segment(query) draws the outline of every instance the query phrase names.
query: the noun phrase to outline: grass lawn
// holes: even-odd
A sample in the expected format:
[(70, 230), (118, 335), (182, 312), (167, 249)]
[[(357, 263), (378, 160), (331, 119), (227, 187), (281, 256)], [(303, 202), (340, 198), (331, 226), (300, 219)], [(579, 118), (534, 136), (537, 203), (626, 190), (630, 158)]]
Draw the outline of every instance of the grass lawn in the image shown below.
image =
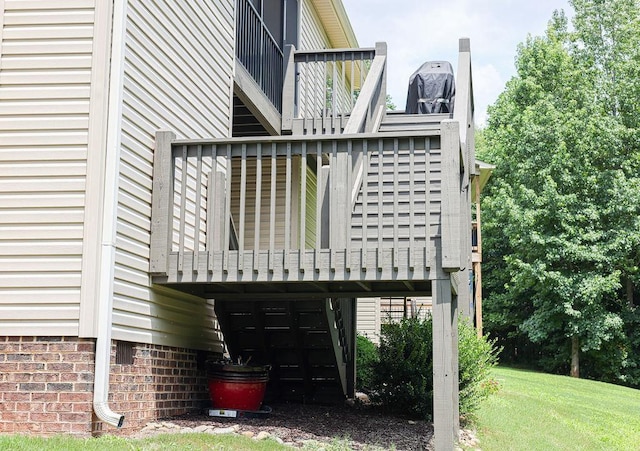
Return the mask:
[(501, 390), (484, 403), (477, 414), (477, 425), (482, 451), (506, 450), (640, 450), (640, 391), (610, 384), (567, 377), (501, 367), (494, 370), (494, 376), (501, 384)]
[(291, 449), (272, 440), (266, 440), (256, 441), (243, 436), (228, 434), (217, 435), (191, 433), (187, 434), (164, 434), (142, 439), (136, 439), (124, 438), (106, 435), (99, 438), (80, 439), (67, 436), (59, 436), (48, 438), (43, 438), (23, 436), (0, 436), (0, 450), (23, 451), (45, 450), (50, 451), (137, 451), (156, 450), (207, 450), (226, 451), (230, 450), (265, 451), (278, 451)]

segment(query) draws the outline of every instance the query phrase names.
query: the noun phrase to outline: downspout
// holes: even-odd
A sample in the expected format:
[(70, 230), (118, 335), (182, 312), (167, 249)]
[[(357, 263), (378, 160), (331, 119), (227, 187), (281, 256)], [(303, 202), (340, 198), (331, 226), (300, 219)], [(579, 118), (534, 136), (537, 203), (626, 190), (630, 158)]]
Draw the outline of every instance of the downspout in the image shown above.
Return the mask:
[(97, 307), (98, 320), (96, 342), (94, 384), (93, 409), (99, 420), (119, 428), (123, 425), (125, 416), (112, 411), (108, 405), (111, 347), (114, 268), (115, 263), (119, 168), (121, 136), (122, 95), (124, 71), (124, 47), (126, 27), (126, 0), (114, 0), (108, 109), (106, 153), (104, 175), (103, 215), (101, 221), (100, 268)]

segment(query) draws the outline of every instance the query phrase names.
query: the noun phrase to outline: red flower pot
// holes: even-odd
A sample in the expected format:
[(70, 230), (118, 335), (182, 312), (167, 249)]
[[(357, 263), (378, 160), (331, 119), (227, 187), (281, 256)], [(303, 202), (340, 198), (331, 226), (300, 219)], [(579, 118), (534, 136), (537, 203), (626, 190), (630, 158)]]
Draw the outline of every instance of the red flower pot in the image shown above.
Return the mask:
[(210, 367), (208, 384), (210, 397), (214, 408), (222, 409), (237, 410), (255, 411), (259, 410), (263, 400), (268, 379), (268, 375), (269, 367), (261, 366), (250, 366), (215, 364)]

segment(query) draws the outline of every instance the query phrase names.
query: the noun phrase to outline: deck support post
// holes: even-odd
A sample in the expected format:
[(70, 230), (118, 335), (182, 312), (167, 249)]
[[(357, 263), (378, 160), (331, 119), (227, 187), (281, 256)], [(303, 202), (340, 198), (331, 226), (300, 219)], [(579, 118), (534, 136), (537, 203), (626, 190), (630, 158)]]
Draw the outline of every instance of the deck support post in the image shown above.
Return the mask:
[(468, 310), (470, 297), (468, 280), (471, 261), (466, 258), (466, 251), (470, 249), (471, 234), (464, 221), (470, 221), (470, 206), (464, 194), (469, 195), (468, 174), (464, 167), (465, 159), (460, 144), (460, 123), (454, 120), (443, 120), (442, 125), (442, 190), (441, 213), (441, 245), (437, 280), (433, 280), (433, 353), (434, 399), (434, 442), (436, 450), (452, 450), (459, 434), (458, 335), (458, 295)]
[(452, 294), (450, 278), (433, 281), (433, 343), (434, 425), (434, 443), (436, 451), (447, 450), (452, 450), (458, 438), (459, 428), (458, 386), (457, 305), (457, 297)]

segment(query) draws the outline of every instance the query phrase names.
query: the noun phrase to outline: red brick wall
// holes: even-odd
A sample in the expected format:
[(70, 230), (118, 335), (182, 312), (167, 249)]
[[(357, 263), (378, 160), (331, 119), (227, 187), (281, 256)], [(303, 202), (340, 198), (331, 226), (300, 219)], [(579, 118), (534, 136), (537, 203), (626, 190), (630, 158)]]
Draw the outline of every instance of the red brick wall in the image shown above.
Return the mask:
[[(86, 436), (100, 432), (116, 433), (116, 428), (99, 423), (92, 412), (94, 370), (94, 340), (69, 337), (0, 337), (0, 433), (29, 433), (39, 435), (66, 433)], [(202, 355), (192, 350), (143, 344), (135, 344), (133, 365), (115, 364), (115, 343), (112, 347), (109, 404), (112, 410), (125, 415), (125, 423), (120, 433), (127, 434), (135, 431), (148, 422), (156, 419), (185, 413), (204, 408), (209, 404)]]
[(62, 433), (89, 435), (91, 431), (92, 401), (93, 394), (94, 346), (93, 340), (63, 337), (0, 337), (0, 433), (33, 433), (39, 435)]
[(133, 365), (115, 365), (115, 345), (112, 349), (112, 365), (110, 381), (110, 406), (114, 411), (126, 415), (122, 433), (133, 432), (152, 420), (187, 413), (206, 408), (209, 404), (209, 400), (203, 362), (198, 363), (198, 352), (192, 350), (144, 344), (136, 344)]

